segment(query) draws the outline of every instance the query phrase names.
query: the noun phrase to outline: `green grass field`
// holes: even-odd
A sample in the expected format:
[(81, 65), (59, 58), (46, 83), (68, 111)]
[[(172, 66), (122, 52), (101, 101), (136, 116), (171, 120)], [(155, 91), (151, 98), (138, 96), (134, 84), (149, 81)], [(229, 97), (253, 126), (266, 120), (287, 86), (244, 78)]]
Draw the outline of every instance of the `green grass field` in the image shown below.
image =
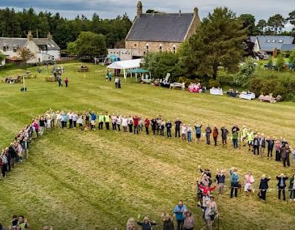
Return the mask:
[[(148, 215), (159, 223), (155, 230), (162, 229), (160, 214), (164, 212), (171, 212), (179, 199), (184, 199), (185, 204), (191, 209), (196, 220), (196, 229), (200, 229), (204, 224), (200, 208), (196, 208), (196, 181), (200, 174), (197, 170), (197, 166), (208, 167), (214, 172), (218, 169), (228, 169), (233, 166), (238, 167), (240, 175), (244, 175), (248, 170), (252, 171), (256, 181), (253, 187), (258, 188), (260, 176), (265, 173), (272, 178), (266, 204), (259, 201), (255, 193), (252, 200), (240, 194), (236, 199), (229, 199), (229, 180), (227, 180), (226, 193), (216, 198), (220, 213), (220, 229), (295, 229), (295, 202), (282, 202), (277, 199), (275, 176), (282, 172), (291, 177), (293, 170), (289, 168), (284, 169), (281, 163), (254, 156), (245, 149), (232, 150), (231, 145), (226, 148), (205, 145), (204, 140), (197, 144), (182, 143), (179, 139), (141, 134), (137, 136), (127, 133), (102, 130), (90, 131), (56, 129), (47, 132), (31, 146), (29, 159), (20, 164), (4, 179), (0, 180), (0, 221), (7, 227), (12, 214), (24, 214), (34, 229), (40, 229), (44, 224), (53, 225), (57, 230), (80, 229), (96, 229), (107, 230), (115, 228), (125, 229), (125, 223), (129, 217), (137, 218), (138, 214)], [(105, 71), (102, 67), (90, 65), (90, 73), (77, 73), (77, 67), (82, 64), (65, 64), (64, 77), (69, 77), (69, 88), (58, 88), (57, 83), (45, 82), (44, 77), (50, 75), (46, 69), (35, 79), (26, 80), (28, 92), (20, 92), (21, 84), (0, 84), (0, 148), (4, 148), (14, 139), (14, 135), (33, 118), (50, 108), (57, 110), (69, 110), (82, 111), (90, 109), (97, 112), (107, 111), (124, 115), (138, 115), (151, 118), (159, 114), (166, 119), (173, 120), (179, 116), (186, 124), (201, 121), (220, 127), (225, 124), (230, 129), (234, 124), (245, 125), (267, 135), (283, 137), (295, 145), (294, 131), (295, 127), (294, 119), (295, 109), (294, 103), (285, 102), (274, 104), (242, 100), (225, 96), (214, 96), (207, 94), (192, 94), (178, 90), (173, 90), (136, 83), (134, 79), (122, 80), (122, 89), (115, 89), (114, 83), (104, 81)], [(0, 77), (15, 75), (18, 70), (0, 71)], [(36, 73), (36, 69), (32, 67), (31, 72)]]

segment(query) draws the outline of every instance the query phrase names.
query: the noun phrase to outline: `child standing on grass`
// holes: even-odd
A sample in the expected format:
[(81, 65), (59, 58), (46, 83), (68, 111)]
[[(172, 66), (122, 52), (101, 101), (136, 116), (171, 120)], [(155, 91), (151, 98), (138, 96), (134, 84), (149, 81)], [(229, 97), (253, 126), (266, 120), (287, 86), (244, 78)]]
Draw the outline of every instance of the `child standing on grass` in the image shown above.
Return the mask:
[(69, 79), (67, 78), (65, 78), (64, 83), (65, 81), (65, 86), (68, 87), (68, 85)]

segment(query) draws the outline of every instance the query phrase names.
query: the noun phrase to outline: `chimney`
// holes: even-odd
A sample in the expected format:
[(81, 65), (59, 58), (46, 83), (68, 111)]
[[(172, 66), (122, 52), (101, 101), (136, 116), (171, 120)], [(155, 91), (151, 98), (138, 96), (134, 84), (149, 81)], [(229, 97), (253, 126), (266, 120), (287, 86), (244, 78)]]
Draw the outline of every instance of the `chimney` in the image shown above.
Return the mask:
[(194, 15), (197, 16), (198, 16), (198, 8), (196, 6), (194, 9)]
[(179, 10), (179, 16), (181, 16), (181, 10)]
[(143, 12), (142, 11), (143, 5), (142, 7), (142, 2), (140, 1), (138, 1), (137, 6), (137, 17), (138, 19)]
[(33, 40), (33, 36), (31, 31), (29, 31), (27, 37), (28, 42), (29, 41)]
[(49, 31), (47, 37), (49, 40), (53, 40), (51, 39), (53, 38), (50, 32)]

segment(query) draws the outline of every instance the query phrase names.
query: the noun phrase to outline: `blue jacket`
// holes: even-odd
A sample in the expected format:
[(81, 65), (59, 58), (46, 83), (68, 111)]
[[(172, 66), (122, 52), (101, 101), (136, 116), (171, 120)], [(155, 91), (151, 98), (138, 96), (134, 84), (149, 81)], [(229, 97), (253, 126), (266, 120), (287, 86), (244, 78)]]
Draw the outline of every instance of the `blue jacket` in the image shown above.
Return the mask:
[(178, 220), (184, 220), (184, 217), (183, 213), (186, 209), (186, 206), (184, 205), (181, 207), (178, 206), (180, 205), (176, 205), (173, 211), (173, 213), (175, 213), (177, 221)]
[(91, 113), (91, 119), (92, 121), (96, 121), (96, 117), (95, 113)]

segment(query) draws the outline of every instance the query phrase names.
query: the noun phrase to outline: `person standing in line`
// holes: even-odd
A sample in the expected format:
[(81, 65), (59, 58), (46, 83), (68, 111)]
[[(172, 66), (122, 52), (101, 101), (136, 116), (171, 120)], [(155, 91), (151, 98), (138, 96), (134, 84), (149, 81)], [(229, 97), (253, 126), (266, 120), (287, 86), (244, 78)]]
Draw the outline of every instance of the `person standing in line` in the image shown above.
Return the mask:
[(152, 118), (150, 122), (151, 124), (153, 135), (157, 134), (156, 133), (156, 129), (157, 123), (155, 118), (153, 118), (153, 120)]
[(236, 198), (238, 195), (239, 180), (239, 176), (236, 168), (232, 168), (230, 171), (230, 175), (231, 175), (230, 179), (231, 183), (231, 187), (230, 198), (234, 198), (233, 197), (234, 194)]
[(277, 161), (281, 161), (281, 151), (282, 145), (280, 141), (278, 140), (276, 140), (275, 145), (276, 155), (275, 160)]
[(135, 115), (133, 118), (133, 122), (134, 134), (138, 134), (139, 133), (138, 128), (139, 122), (139, 118)]
[(294, 173), (290, 179), (289, 192), (290, 190), (290, 200), (293, 201), (291, 200), (295, 201), (295, 175)]
[(209, 124), (208, 124), (205, 130), (206, 136), (206, 141), (207, 145), (210, 145), (210, 136), (212, 132), (211, 128), (210, 128)]
[(221, 133), (222, 143), (223, 147), (227, 145), (227, 143), (228, 133), (229, 133), (225, 126), (224, 125), (221, 129)]
[(149, 135), (149, 131), (150, 121), (147, 117), (144, 122), (145, 130), (146, 130), (146, 134)]
[(286, 180), (288, 180), (288, 179), (287, 175), (286, 177), (283, 173), (276, 177), (277, 181), (278, 179), (278, 185), (277, 183), (278, 189), (278, 199), (281, 199), (281, 193), (283, 194), (283, 198), (284, 202), (286, 199), (285, 192), (286, 184)]
[(173, 212), (175, 215), (177, 223), (177, 230), (184, 230), (183, 226), (184, 224), (184, 215), (183, 215), (184, 213), (187, 209), (185, 205), (184, 205), (182, 200), (180, 200), (178, 205), (176, 205), (173, 211)]
[(264, 201), (266, 201), (266, 194), (268, 187), (268, 183), (271, 178), (270, 177), (268, 178), (264, 175), (266, 174), (263, 174), (261, 180), (260, 179), (259, 192), (259, 198), (263, 200)]
[(247, 133), (248, 133), (247, 127), (244, 125), (243, 124), (242, 135), (241, 139), (244, 147), (246, 146)]
[(191, 212), (188, 209), (187, 212), (186, 210), (184, 214), (185, 216), (184, 223), (183, 228), (184, 226), (184, 230), (193, 230), (195, 225), (195, 221), (193, 217)]
[(224, 192), (225, 177), (224, 170), (220, 170), (222, 171), (219, 171), (215, 178), (216, 181), (218, 186), (218, 194), (223, 194)]
[(65, 78), (64, 83), (65, 81), (65, 86), (68, 87), (68, 85), (69, 79), (67, 78)]
[(142, 230), (152, 230), (152, 225), (156, 225), (156, 222), (154, 221), (150, 221), (148, 217), (144, 217), (143, 221), (138, 221), (137, 224), (141, 226), (142, 226)]
[(116, 129), (116, 124), (117, 116), (113, 113), (111, 117), (112, 126), (112, 130), (115, 131)]
[(186, 141), (187, 126), (183, 123), (181, 125), (181, 137), (182, 141)]
[(238, 140), (239, 132), (238, 134), (239, 130), (239, 127), (236, 125), (235, 124), (232, 128), (232, 138), (233, 146), (235, 149), (238, 148)]
[(215, 147), (216, 145), (217, 147), (217, 141), (219, 133), (218, 132), (218, 128), (215, 126), (213, 129), (212, 135), (213, 137)]
[(129, 116), (128, 120), (128, 124), (129, 132), (132, 133), (133, 129), (133, 120), (132, 116)]
[(166, 214), (164, 214), (163, 223), (163, 230), (175, 230), (173, 221), (172, 216), (171, 218), (169, 214), (164, 215)]
[(253, 154), (255, 155), (259, 155), (259, 143), (260, 145), (259, 140), (258, 134), (257, 136), (256, 134), (253, 140)]
[(105, 116), (101, 113), (100, 112), (98, 119), (99, 123), (98, 128), (99, 130), (103, 129), (104, 117)]
[(267, 157), (269, 160), (269, 156), (271, 159), (273, 155), (274, 141), (274, 140), (271, 136), (266, 138), (267, 148)]
[(251, 172), (249, 171), (248, 171), (246, 176), (245, 174), (245, 179), (244, 192), (245, 192), (247, 196), (248, 194), (251, 199), (252, 197), (253, 189), (252, 185), (254, 182), (255, 181), (253, 176)]
[(68, 113), (69, 123), (69, 127), (70, 129), (73, 128), (73, 114), (70, 110)]
[(282, 155), (283, 165), (285, 167), (287, 166), (290, 167), (290, 158), (291, 150), (289, 145), (287, 143), (284, 148), (285, 148), (285, 154), (284, 158)]
[(76, 112), (73, 112), (72, 120), (73, 122), (73, 127), (76, 128), (77, 126), (77, 122), (78, 116)]
[(127, 132), (128, 120), (128, 119), (125, 115), (122, 119), (122, 125), (124, 132)]
[(175, 137), (180, 137), (180, 128), (182, 123), (178, 117), (175, 121)]
[(117, 115), (116, 121), (117, 129), (119, 132), (121, 129), (121, 124), (122, 120), (121, 115)]
[(266, 144), (266, 140), (264, 135), (262, 132), (260, 139), (260, 151), (261, 157), (264, 157), (264, 155)]
[(109, 126), (110, 120), (110, 116), (106, 110), (106, 112), (104, 118), (106, 129), (107, 130), (111, 129), (110, 128)]
[(190, 124), (188, 124), (187, 129), (187, 139), (188, 143), (191, 143), (192, 141), (192, 128)]
[(202, 125), (201, 125), (196, 122), (194, 126), (195, 127), (196, 139), (195, 143), (200, 141), (201, 135), (201, 131)]
[(170, 120), (167, 121), (165, 126), (166, 126), (167, 133), (167, 137), (170, 138), (171, 138), (172, 134), (171, 136), (172, 122), (171, 124)]

